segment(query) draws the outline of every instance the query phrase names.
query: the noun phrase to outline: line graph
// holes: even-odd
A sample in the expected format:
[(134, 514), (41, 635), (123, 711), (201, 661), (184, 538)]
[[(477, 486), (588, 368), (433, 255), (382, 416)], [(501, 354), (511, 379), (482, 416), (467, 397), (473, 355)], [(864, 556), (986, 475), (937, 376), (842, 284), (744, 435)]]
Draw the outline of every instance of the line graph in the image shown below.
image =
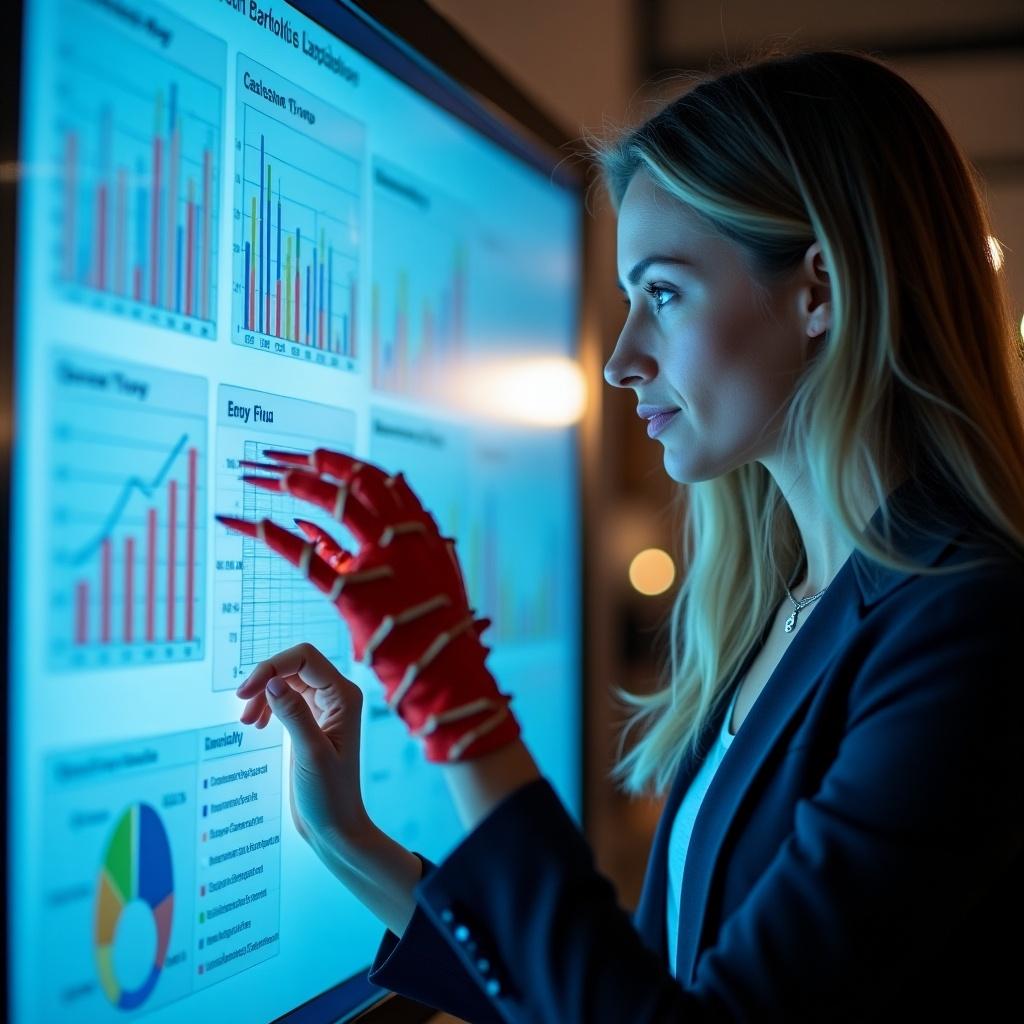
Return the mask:
[[(351, 659), (351, 645), (343, 619), (325, 596), (296, 569), (261, 542), (219, 529), (215, 534), (214, 690), (233, 688), (258, 662), (300, 642), (312, 642), (343, 671)], [(354, 451), (355, 415), (349, 410), (223, 385), (218, 390), (216, 505), (218, 511), (252, 520), (267, 518), (294, 532), (296, 516), (319, 523), (341, 542), (353, 546), (343, 527), (310, 503), (242, 484), (240, 460), (260, 460), (265, 447), (304, 452), (322, 445), (349, 452)]]
[(55, 366), (55, 407), (60, 409), (52, 440), (54, 566), (51, 600), (51, 659), (59, 668), (84, 668), (199, 659), (203, 656), (206, 495), (205, 481), (206, 387), (201, 378), (78, 356), (63, 356)]

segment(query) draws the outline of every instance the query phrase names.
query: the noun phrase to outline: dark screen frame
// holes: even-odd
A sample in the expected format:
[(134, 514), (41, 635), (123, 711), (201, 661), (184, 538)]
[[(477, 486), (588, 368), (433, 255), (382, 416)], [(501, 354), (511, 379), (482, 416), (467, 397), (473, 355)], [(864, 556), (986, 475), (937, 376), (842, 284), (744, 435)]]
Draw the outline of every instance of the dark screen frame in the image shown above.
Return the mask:
[[(569, 191), (576, 193), (582, 215), (585, 178), (569, 159), (573, 143), (562, 128), (428, 3), (376, 0), (287, 0), (288, 4), (363, 55)], [(8, 7), (0, 73), (6, 98), (3, 129), (0, 135), (0, 248), (9, 271), (0, 274), (0, 457), (0, 570), (5, 584), (0, 589), (0, 619), (4, 624), (4, 667), (9, 668), (12, 639), (8, 604), (11, 584), (10, 539), (10, 484), (17, 415), (14, 389), (17, 324), (15, 267), (18, 247), (19, 166), (22, 48), (24, 25), (23, 0)], [(355, 1020), (369, 1024), (411, 1024), (427, 1020), (437, 1010), (370, 983), (365, 969), (276, 1019), (281, 1024), (326, 1024)], [(4, 880), (0, 902), (5, 924), (0, 940), (3, 962), (0, 984), (9, 993), (9, 845), (11, 840), (8, 789), (11, 783), (9, 686), (0, 687), (0, 709), (4, 722), (5, 785), (1, 797), (4, 819), (4, 841), (0, 859)], [(574, 428), (577, 472), (576, 491), (582, 516), (581, 551), (586, 552), (589, 532), (584, 500), (585, 470), (579, 425)], [(585, 299), (587, 220), (580, 215), (580, 292), (574, 327), (579, 355), (581, 321)], [(587, 820), (584, 792), (588, 766), (587, 743), (580, 742), (580, 791), (576, 795), (585, 831)], [(582, 636), (586, 636), (588, 560), (582, 557), (578, 604), (582, 617)], [(589, 719), (587, 686), (579, 686), (580, 725)], [(581, 681), (588, 677), (587, 644), (580, 649)]]

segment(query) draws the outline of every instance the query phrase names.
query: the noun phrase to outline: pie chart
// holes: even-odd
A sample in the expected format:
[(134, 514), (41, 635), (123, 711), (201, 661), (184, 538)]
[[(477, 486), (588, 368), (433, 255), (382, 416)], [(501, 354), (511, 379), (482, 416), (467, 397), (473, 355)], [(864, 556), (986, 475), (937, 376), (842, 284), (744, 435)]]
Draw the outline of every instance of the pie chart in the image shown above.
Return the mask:
[(120, 1009), (131, 1010), (141, 1006), (154, 990), (163, 967), (170, 938), (173, 908), (173, 868), (169, 840), (160, 816), (149, 803), (139, 802), (130, 805), (117, 821), (106, 848), (99, 875), (95, 917), (95, 941), (99, 979), (109, 1001)]

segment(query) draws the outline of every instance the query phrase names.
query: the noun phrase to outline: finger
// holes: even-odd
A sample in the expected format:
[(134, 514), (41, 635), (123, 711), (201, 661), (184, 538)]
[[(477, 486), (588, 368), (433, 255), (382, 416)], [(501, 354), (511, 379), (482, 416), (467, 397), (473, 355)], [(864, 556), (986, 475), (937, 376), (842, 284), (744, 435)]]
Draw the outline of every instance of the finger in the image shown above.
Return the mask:
[(294, 521), (309, 541), (313, 543), (316, 554), (322, 557), (336, 570), (341, 570), (355, 556), (343, 548), (328, 532), (309, 520), (297, 518)]
[[(391, 475), (375, 464), (354, 456), (324, 448), (318, 448), (305, 456), (306, 465), (311, 466), (320, 473), (329, 475), (340, 481), (349, 483), (353, 494), (357, 496), (371, 509), (382, 516), (403, 506), (396, 503), (392, 490), (401, 474)], [(264, 450), (264, 456), (279, 461), (288, 461), (291, 465), (302, 466), (301, 457), (283, 458), (289, 454), (278, 450)], [(406, 511), (413, 511), (422, 507), (413, 494), (414, 505), (406, 506)]]
[(255, 724), (257, 729), (264, 729), (269, 723), (272, 716), (272, 709), (268, 704), (261, 713)]
[(307, 766), (322, 758), (329, 745), (304, 699), (281, 676), (273, 676), (268, 682), (266, 690), (269, 708), (279, 719), (291, 738), (293, 754), (297, 762)]
[(244, 724), (255, 724), (258, 720), (267, 706), (265, 698), (262, 691), (248, 700), (240, 715), (240, 721)]
[(299, 499), (311, 502), (345, 525), (361, 543), (378, 541), (384, 526), (375, 509), (357, 497), (353, 500), (350, 483), (345, 482), (335, 483), (323, 479), (303, 469), (289, 469), (281, 476), (256, 476), (248, 474), (242, 476), (243, 482), (261, 489), (290, 494)]
[(216, 515), (216, 519), (228, 528), (264, 542), (270, 548), (283, 556), (322, 591), (335, 600), (340, 593), (343, 585), (338, 573), (325, 561), (315, 553), (313, 544), (293, 534), (267, 519), (254, 522), (230, 516)]
[(276, 675), (286, 679), (294, 686), (296, 682), (315, 690), (336, 690), (340, 694), (345, 683), (344, 678), (325, 656), (313, 644), (301, 643), (285, 650), (255, 666), (248, 678), (239, 686), (236, 692), (241, 698), (251, 698), (264, 693), (267, 683)]

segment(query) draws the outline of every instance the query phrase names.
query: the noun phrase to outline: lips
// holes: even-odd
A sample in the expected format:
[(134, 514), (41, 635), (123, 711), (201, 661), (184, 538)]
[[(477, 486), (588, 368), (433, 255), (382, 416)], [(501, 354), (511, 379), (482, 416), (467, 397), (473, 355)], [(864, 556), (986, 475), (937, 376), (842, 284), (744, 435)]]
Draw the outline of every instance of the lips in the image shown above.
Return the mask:
[(648, 435), (653, 438), (658, 435), (674, 418), (680, 410), (676, 409), (656, 414), (648, 420)]

